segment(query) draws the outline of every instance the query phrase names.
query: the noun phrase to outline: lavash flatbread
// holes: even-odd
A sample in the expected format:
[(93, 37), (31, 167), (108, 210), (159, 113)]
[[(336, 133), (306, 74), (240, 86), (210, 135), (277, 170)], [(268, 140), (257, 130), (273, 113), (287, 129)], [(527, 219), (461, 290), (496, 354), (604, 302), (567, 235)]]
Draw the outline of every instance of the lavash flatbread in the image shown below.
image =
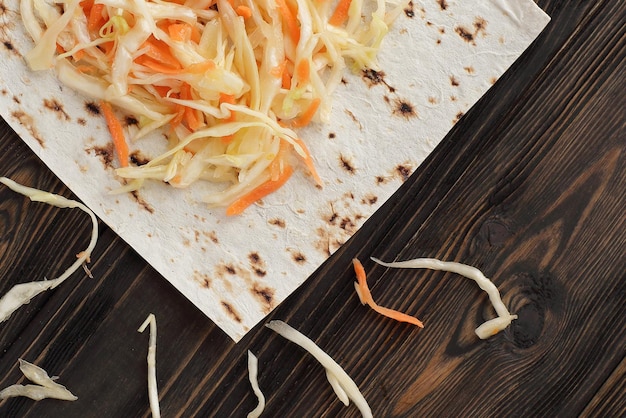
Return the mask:
[(153, 181), (136, 194), (114, 195), (108, 193), (119, 186), (110, 166), (102, 163), (110, 149), (110, 137), (102, 118), (92, 113), (91, 102), (58, 83), (53, 71), (31, 72), (21, 58), (33, 45), (20, 23), (18, 0), (0, 0), (0, 113), (28, 145), (73, 192), (183, 294), (236, 341), (298, 287), (326, 259), (350, 238), (375, 210), (404, 182), (467, 110), (487, 91), (543, 29), (550, 19), (530, 0), (493, 0), (476, 2), (446, 1), (410, 1), (385, 40), (379, 58), (382, 71), (346, 75), (335, 99), (331, 122), (326, 125), (315, 124), (299, 132), (306, 140), (325, 185), (321, 191), (300, 171), (284, 187), (238, 217), (226, 217), (222, 208), (209, 209), (197, 200), (202, 185), (181, 191)]

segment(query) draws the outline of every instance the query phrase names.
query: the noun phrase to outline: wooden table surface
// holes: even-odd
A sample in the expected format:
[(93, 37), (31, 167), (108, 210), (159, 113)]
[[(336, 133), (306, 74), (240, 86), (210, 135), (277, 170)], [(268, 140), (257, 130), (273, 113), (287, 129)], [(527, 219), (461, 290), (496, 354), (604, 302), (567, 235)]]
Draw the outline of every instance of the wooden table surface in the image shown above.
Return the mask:
[[(583, 1), (539, 0), (538, 4), (552, 17), (551, 23), (521, 58), (463, 118), (408, 181), (360, 231), (269, 317), (282, 319), (313, 339), (342, 365), (360, 387), (376, 417), (460, 416), (626, 416), (626, 407), (626, 102), (626, 2), (611, 0)], [(15, 398), (0, 403), (1, 417), (149, 417), (146, 356), (149, 335), (136, 332), (150, 311), (158, 320), (157, 372), (162, 416), (244, 417), (257, 403), (248, 381), (246, 353), (249, 349), (259, 357), (259, 383), (267, 398), (265, 417), (361, 416), (354, 405), (341, 405), (327, 381), (322, 367), (310, 355), (260, 324), (236, 345), (108, 228), (101, 224), (100, 238), (90, 264), (93, 280), (80, 271), (58, 288), (42, 294), (0, 326), (0, 388), (24, 381), (16, 362), (21, 357), (46, 369), (80, 397), (77, 402)], [(0, 294), (6, 293), (14, 284), (53, 276), (68, 266), (68, 255), (83, 250), (91, 228), (84, 214), (32, 203), (2, 186), (0, 190)], [(487, 297), (473, 282), (454, 275), (428, 271), (392, 270), (373, 265), (370, 255), (385, 259), (427, 257), (459, 261), (478, 267), (496, 283), (508, 308), (520, 316), (507, 330), (485, 341), (478, 340), (472, 329), (494, 314)], [(2, 121), (0, 128), (0, 174), (30, 185), (67, 196), (73, 195)], [(380, 304), (414, 314), (426, 322), (425, 330), (388, 320), (360, 305), (354, 293), (351, 258), (363, 260), (374, 296)]]

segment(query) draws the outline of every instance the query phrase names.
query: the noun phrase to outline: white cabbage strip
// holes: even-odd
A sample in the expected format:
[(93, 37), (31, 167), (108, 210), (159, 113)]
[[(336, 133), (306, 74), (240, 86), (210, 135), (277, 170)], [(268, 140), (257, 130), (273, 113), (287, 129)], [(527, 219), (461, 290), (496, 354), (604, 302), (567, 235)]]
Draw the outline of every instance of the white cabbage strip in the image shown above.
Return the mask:
[[(310, 339), (284, 322), (278, 320), (274, 320), (265, 325), (285, 338), (299, 345), (312, 355), (325, 367), (329, 381), (339, 398), (344, 402), (346, 396), (353, 401), (364, 417), (372, 417), (372, 412), (366, 400), (361, 393), (356, 384), (343, 369), (340, 365), (336, 363), (333, 359)], [(338, 391), (337, 387), (341, 388)]]
[(253, 391), (258, 399), (258, 403), (256, 407), (252, 411), (248, 413), (247, 418), (258, 418), (264, 410), (265, 404), (265, 398), (258, 384), (258, 360), (251, 351), (248, 350), (248, 362), (249, 380), (251, 384)]
[(89, 262), (91, 254), (96, 244), (98, 235), (98, 225), (96, 216), (91, 210), (81, 203), (64, 197), (37, 189), (24, 186), (17, 183), (12, 180), (5, 177), (0, 177), (0, 183), (4, 184), (14, 191), (28, 197), (33, 201), (45, 203), (62, 208), (79, 208), (88, 214), (92, 221), (92, 230), (91, 239), (86, 250), (79, 253), (76, 260), (62, 275), (55, 279), (18, 284), (11, 289), (0, 300), (0, 322), (6, 321), (12, 313), (25, 304), (28, 304), (32, 298), (45, 291), (53, 288), (59, 285), (73, 273), (82, 265)]
[(157, 329), (155, 316), (151, 313), (137, 331), (142, 333), (149, 324), (150, 326), (149, 344), (147, 357), (148, 369), (148, 392), (151, 411), (153, 418), (160, 418), (160, 411), (157, 386), (156, 373), (156, 349)]
[(21, 385), (19, 384), (11, 385), (0, 392), (0, 401), (8, 398), (21, 396), (30, 398), (37, 401), (48, 398), (55, 399), (73, 401), (79, 399), (62, 385), (54, 382), (55, 377), (51, 378), (46, 371), (39, 367), (19, 358), (20, 369), (26, 378), (36, 384)]
[(387, 263), (373, 257), (371, 259), (377, 263), (387, 267), (398, 268), (422, 268), (445, 271), (456, 273), (476, 281), (480, 288), (486, 292), (498, 316), (485, 322), (474, 331), (480, 339), (486, 339), (496, 334), (504, 329), (510, 324), (512, 320), (517, 319), (517, 315), (511, 315), (502, 301), (498, 290), (494, 283), (484, 276), (484, 274), (477, 268), (460, 263), (454, 262), (447, 262), (432, 258), (420, 258), (398, 262)]

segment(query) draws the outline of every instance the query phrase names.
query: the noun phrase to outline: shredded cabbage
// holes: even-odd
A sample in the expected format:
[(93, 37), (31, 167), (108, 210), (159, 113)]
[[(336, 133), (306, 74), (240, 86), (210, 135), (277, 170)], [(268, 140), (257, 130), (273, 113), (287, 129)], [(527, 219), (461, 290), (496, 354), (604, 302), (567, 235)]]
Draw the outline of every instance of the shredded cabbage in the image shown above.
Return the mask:
[(141, 334), (149, 325), (149, 342), (147, 358), (148, 370), (148, 387), (149, 401), (151, 412), (153, 418), (160, 418), (160, 411), (156, 373), (156, 358), (157, 328), (155, 314), (150, 313), (138, 330)]
[[(61, 81), (87, 97), (110, 102), (121, 113), (134, 116), (141, 124), (134, 136), (126, 132), (127, 140), (135, 140), (157, 129), (163, 129), (169, 140), (170, 150), (140, 167), (122, 161), (115, 174), (122, 179), (149, 179), (167, 182), (176, 187), (187, 187), (197, 181), (215, 182), (221, 191), (201, 199), (212, 206), (228, 206), (269, 179), (275, 179), (285, 167), (304, 159), (307, 169), (312, 170), (311, 157), (302, 147), (294, 129), (315, 121), (328, 122), (333, 91), (339, 85), (344, 68), (377, 68), (376, 55), (383, 39), (403, 0), (352, 1), (342, 24), (329, 24), (338, 1), (298, 0), (57, 0), (52, 4), (38, 0), (21, 0), (21, 18), (36, 46), (24, 57), (32, 70), (53, 69)], [(292, 145), (288, 153), (277, 153), (277, 144), (283, 142)], [(133, 182), (136, 188), (144, 182)], [(181, 158), (184, 151), (190, 158)], [(130, 191), (127, 185), (119, 190)], [(279, 158), (279, 164), (270, 164)]]
[(340, 365), (310, 339), (303, 334), (284, 322), (279, 320), (273, 320), (265, 325), (285, 338), (302, 347), (318, 360), (326, 370), (327, 379), (338, 397), (344, 404), (348, 405), (348, 400), (352, 400), (361, 413), (364, 418), (372, 418), (372, 413), (371, 408), (355, 383)]
[(480, 288), (486, 292), (498, 316), (485, 322), (475, 329), (476, 335), (481, 339), (486, 339), (498, 333), (508, 327), (512, 321), (518, 318), (518, 316), (510, 313), (502, 301), (498, 290), (494, 283), (483, 274), (479, 269), (462, 263), (442, 261), (434, 258), (419, 258), (410, 260), (388, 263), (373, 257), (370, 258), (375, 262), (386, 267), (397, 268), (422, 268), (452, 272), (473, 280), (478, 284)]
[(54, 381), (55, 377), (50, 377), (45, 370), (37, 366), (22, 359), (19, 359), (19, 367), (26, 378), (34, 383), (25, 385), (18, 384), (12, 385), (0, 391), (0, 401), (8, 398), (21, 396), (30, 398), (36, 401), (48, 398), (61, 400), (74, 401), (78, 399), (75, 395), (70, 392), (66, 387)]
[[(77, 254), (77, 260), (63, 273), (55, 279), (22, 283), (14, 286), (4, 295), (0, 299), (0, 322), (7, 320), (13, 312), (22, 306), (29, 303), (32, 298), (45, 291), (56, 287), (62, 283), (82, 265), (89, 262), (91, 254), (97, 242), (98, 234), (98, 224), (96, 216), (91, 210), (81, 203), (64, 197), (59, 195), (21, 185), (10, 179), (5, 177), (0, 177), (0, 182), (14, 191), (30, 198), (31, 201), (46, 203), (61, 208), (79, 208), (90, 216), (92, 223), (92, 229), (91, 238), (87, 248), (83, 251)], [(87, 274), (90, 275), (87, 269)]]

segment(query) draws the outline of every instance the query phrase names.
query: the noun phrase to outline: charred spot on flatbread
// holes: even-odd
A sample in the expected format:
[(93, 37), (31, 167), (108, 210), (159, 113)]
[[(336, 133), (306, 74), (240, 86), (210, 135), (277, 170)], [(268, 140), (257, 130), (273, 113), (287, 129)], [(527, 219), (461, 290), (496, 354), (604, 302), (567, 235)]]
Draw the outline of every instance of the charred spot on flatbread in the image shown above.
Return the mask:
[(223, 301), (221, 301), (221, 305), (228, 315), (234, 320), (239, 323), (241, 323), (242, 319), (239, 313), (235, 310), (233, 306), (227, 302)]
[(466, 42), (472, 45), (476, 45), (476, 38), (479, 36), (485, 36), (486, 32), (487, 22), (484, 18), (480, 17), (476, 17), (473, 23), (474, 32), (469, 29), (463, 26), (458, 26), (454, 28), (455, 32)]
[(100, 108), (98, 104), (94, 102), (88, 101), (89, 102), (85, 102), (85, 108), (89, 114), (95, 116), (99, 116), (101, 112)]
[(456, 87), (458, 87), (460, 84), (459, 80), (453, 75), (450, 75), (449, 78), (451, 86)]
[(55, 113), (57, 117), (61, 120), (70, 121), (71, 119), (70, 117), (64, 109), (62, 105), (58, 100), (54, 99), (44, 99), (43, 103), (45, 108)]
[(409, 1), (406, 8), (404, 8), (404, 12), (407, 17), (409, 18), (413, 18), (415, 15), (414, 9), (414, 5), (412, 1)]
[(147, 164), (150, 160), (146, 157), (142, 155), (140, 151), (136, 151), (132, 152), (129, 156), (131, 163), (137, 166), (141, 166)]
[(267, 273), (264, 268), (265, 264), (258, 252), (252, 251), (254, 252), (249, 253), (248, 258), (253, 272), (259, 277), (264, 277)]
[(45, 143), (42, 137), (36, 128), (34, 123), (34, 119), (30, 115), (23, 111), (19, 110), (20, 111), (15, 111), (11, 113), (11, 116), (17, 120), (30, 134), (39, 144), (43, 148), (45, 148)]
[(361, 123), (358, 119), (353, 112), (348, 109), (344, 109), (345, 113), (352, 119), (354, 123), (358, 125), (359, 129), (359, 130), (363, 130), (363, 127)]
[(387, 177), (382, 176), (378, 175), (380, 176), (376, 176), (375, 181), (376, 185), (386, 184), (389, 180)]
[(328, 135), (329, 140), (330, 139), (334, 139), (336, 138), (336, 134), (334, 132), (330, 132)]
[(126, 116), (124, 120), (126, 126), (135, 126), (139, 124), (139, 121), (133, 116)]
[(469, 43), (474, 44), (474, 37), (473, 33), (466, 28), (462, 26), (457, 26), (456, 28), (455, 26), (455, 31), (464, 41)]
[(211, 286), (211, 282), (212, 282), (210, 277), (208, 274), (199, 272), (198, 270), (194, 270), (193, 275), (193, 280), (198, 283), (201, 287), (205, 289), (209, 289)]
[(352, 161), (347, 157), (342, 154), (341, 153), (339, 157), (340, 167), (350, 174), (354, 174), (356, 170), (354, 166)]
[(100, 159), (105, 169), (108, 168), (112, 168), (112, 164), (114, 156), (114, 148), (112, 143), (107, 144), (109, 145), (103, 146), (97, 146), (86, 148), (85, 150), (88, 154), (92, 153)]
[(373, 205), (378, 201), (378, 197), (377, 196), (372, 194), (369, 194), (362, 198), (361, 202), (362, 204)]
[(263, 287), (258, 284), (254, 284), (254, 286), (250, 290), (253, 295), (263, 304), (265, 308), (264, 310), (266, 314), (270, 312), (274, 306), (274, 296), (275, 292), (273, 288), (267, 287)]
[(136, 201), (142, 209), (144, 209), (150, 213), (154, 213), (154, 208), (142, 198), (137, 190), (135, 190), (130, 193), (131, 195)]
[(393, 114), (397, 116), (401, 116), (408, 120), (409, 118), (417, 117), (417, 113), (414, 105), (405, 99), (395, 99), (394, 102), (394, 107)]
[(286, 226), (285, 220), (284, 220), (280, 218), (273, 218), (268, 221), (269, 224), (272, 225), (277, 226), (281, 228), (285, 228)]
[(412, 168), (407, 164), (403, 164), (399, 164), (395, 166), (394, 172), (403, 182), (407, 180), (410, 176), (412, 172)]
[(445, 0), (438, 0), (437, 3), (439, 4), (440, 10), (445, 11), (448, 7), (447, 1)]
[(361, 74), (363, 79), (370, 88), (373, 86), (381, 84), (385, 85), (391, 93), (395, 93), (396, 89), (388, 84), (385, 79), (385, 74), (383, 71), (379, 71), (369, 68), (365, 68), (367, 69), (362, 70)]
[(291, 252), (292, 260), (298, 264), (302, 264), (306, 263), (307, 259), (306, 257), (302, 252), (298, 251), (293, 251)]
[(455, 117), (452, 122), (455, 124), (463, 117), (464, 113), (460, 111), (455, 115)]

